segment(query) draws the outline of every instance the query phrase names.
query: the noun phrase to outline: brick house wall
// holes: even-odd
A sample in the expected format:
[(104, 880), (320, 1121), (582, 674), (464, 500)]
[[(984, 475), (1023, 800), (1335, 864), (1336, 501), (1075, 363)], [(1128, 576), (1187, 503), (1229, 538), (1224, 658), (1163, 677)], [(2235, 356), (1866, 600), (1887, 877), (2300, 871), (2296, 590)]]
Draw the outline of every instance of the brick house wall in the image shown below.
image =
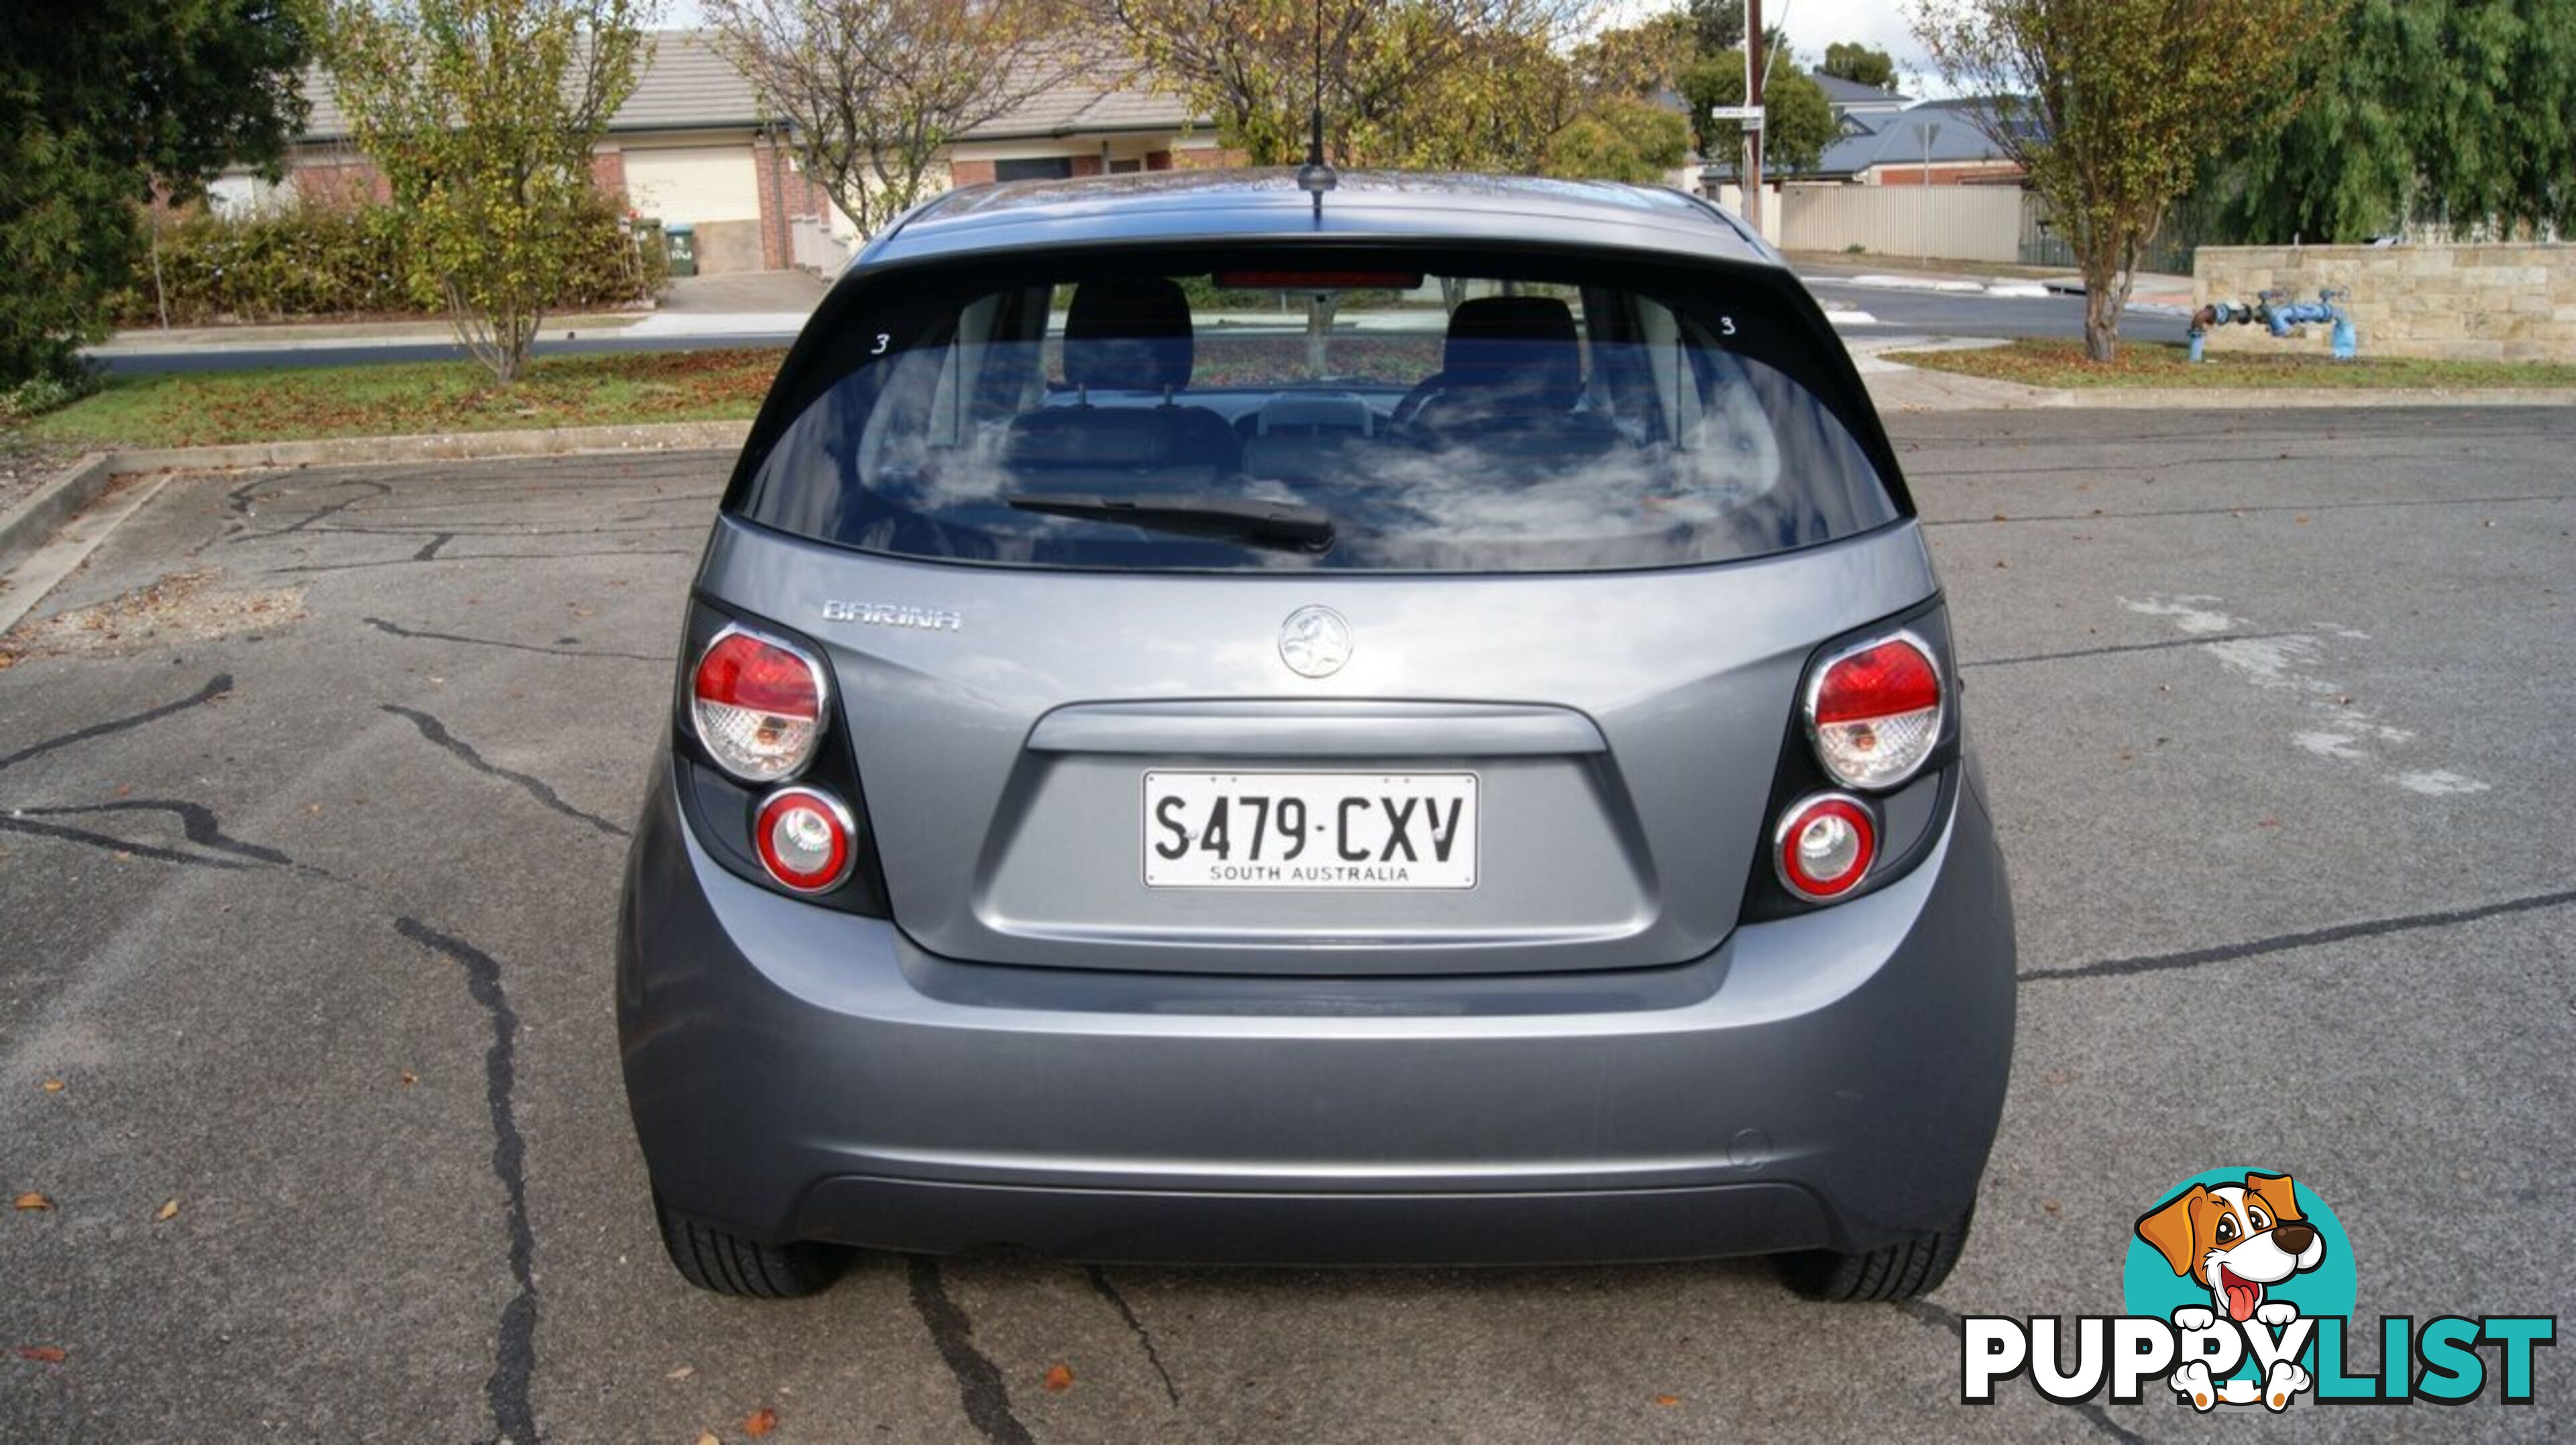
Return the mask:
[(765, 134), (754, 137), (753, 150), (760, 211), (761, 262), (766, 269), (786, 269), (794, 264), (793, 223), (800, 218), (828, 223), (831, 212), (828, 194), (794, 163), (791, 149)]
[(617, 149), (601, 149), (594, 152), (590, 159), (594, 185), (602, 194), (615, 199), (620, 210), (626, 209), (627, 184), (624, 153)]
[(288, 172), (296, 195), (305, 202), (328, 207), (347, 206), (366, 202), (391, 203), (391, 185), (374, 164), (352, 149), (334, 148), (292, 156)]
[(1889, 186), (1948, 185), (2015, 182), (2022, 178), (2022, 169), (2015, 162), (1934, 163), (1929, 169), (1927, 182), (1925, 166), (1900, 162), (1886, 162), (1871, 168), (1868, 179), (1872, 183)]

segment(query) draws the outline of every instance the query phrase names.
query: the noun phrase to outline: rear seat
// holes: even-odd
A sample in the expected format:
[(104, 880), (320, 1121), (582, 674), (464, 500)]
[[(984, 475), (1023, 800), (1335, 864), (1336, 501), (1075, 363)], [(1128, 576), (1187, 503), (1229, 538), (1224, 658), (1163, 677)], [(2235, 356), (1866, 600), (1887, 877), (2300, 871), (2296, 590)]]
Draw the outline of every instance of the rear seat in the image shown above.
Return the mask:
[(1565, 301), (1543, 296), (1496, 296), (1465, 300), (1453, 311), (1444, 343), (1442, 370), (1416, 388), (1419, 401), (1404, 430), (1420, 445), (1496, 447), (1520, 457), (1560, 459), (1602, 451), (1621, 438), (1615, 426), (1602, 416), (1577, 409), (1585, 394), (1576, 321)]
[[(1215, 411), (1173, 400), (1189, 384), (1194, 367), (1194, 334), (1186, 298), (1179, 286), (1165, 277), (1095, 279), (1078, 285), (1066, 319), (1063, 341), (1065, 378), (1078, 392), (1072, 405), (1052, 405), (1014, 419), (1004, 448), (1006, 464), (1025, 479), (1058, 490), (1198, 490), (1236, 474), (1242, 466), (1241, 441)], [(1147, 405), (1100, 405), (1092, 393), (1160, 394), (1160, 402)]]

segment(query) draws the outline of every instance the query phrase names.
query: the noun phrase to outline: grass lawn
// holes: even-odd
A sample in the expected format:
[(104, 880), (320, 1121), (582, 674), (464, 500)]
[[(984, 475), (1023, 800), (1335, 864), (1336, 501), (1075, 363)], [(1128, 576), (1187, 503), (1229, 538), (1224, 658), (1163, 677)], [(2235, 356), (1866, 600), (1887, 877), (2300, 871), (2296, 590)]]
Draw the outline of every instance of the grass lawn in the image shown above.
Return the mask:
[(143, 448), (322, 438), (748, 418), (754, 414), (784, 354), (772, 348), (681, 352), (636, 352), (537, 359), (513, 390), (503, 391), (473, 362), (398, 363), (113, 377), (102, 392), (30, 422), (19, 430), (31, 441)]
[(2145, 387), (2232, 389), (2275, 388), (2576, 388), (2576, 363), (2451, 361), (2368, 356), (2345, 362), (2305, 353), (2211, 352), (2206, 362), (2193, 366), (2180, 344), (2122, 342), (2113, 363), (2101, 366), (2085, 360), (2080, 340), (2020, 339), (1995, 348), (1886, 352), (1885, 359), (1913, 366), (2048, 388)]

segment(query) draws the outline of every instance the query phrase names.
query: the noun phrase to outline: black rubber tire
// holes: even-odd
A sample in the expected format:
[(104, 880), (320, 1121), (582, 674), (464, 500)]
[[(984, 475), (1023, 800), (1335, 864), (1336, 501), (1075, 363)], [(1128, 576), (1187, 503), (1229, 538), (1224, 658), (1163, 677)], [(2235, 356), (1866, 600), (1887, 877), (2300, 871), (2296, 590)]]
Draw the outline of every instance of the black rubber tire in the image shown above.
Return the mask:
[(809, 1241), (773, 1247), (675, 1213), (657, 1195), (654, 1201), (664, 1246), (674, 1267), (693, 1286), (726, 1296), (773, 1299), (806, 1296), (828, 1287), (848, 1263), (848, 1249)]
[(1974, 1204), (1955, 1226), (1857, 1254), (1820, 1250), (1781, 1255), (1776, 1260), (1784, 1282), (1799, 1295), (1814, 1300), (1837, 1302), (1882, 1302), (1917, 1299), (1939, 1286), (1953, 1269), (1964, 1247), (1974, 1215)]

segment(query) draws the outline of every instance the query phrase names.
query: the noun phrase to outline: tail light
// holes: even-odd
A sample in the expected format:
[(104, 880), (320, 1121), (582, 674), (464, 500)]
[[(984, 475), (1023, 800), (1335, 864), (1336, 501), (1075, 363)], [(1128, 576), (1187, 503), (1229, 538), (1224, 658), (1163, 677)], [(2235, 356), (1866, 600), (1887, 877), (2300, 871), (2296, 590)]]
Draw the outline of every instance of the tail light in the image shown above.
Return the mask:
[(1848, 893), (1865, 878), (1877, 853), (1877, 831), (1869, 806), (1847, 794), (1825, 793), (1803, 799), (1786, 813), (1773, 838), (1778, 879), (1793, 895), (1811, 902), (1828, 901)]
[(1805, 699), (1806, 726), (1819, 763), (1835, 782), (1856, 789), (1884, 790), (1905, 782), (1923, 765), (1941, 738), (1944, 699), (1941, 671), (1929, 647), (1911, 631), (1899, 631), (1850, 647), (1826, 659), (1810, 678)]
[(774, 792), (761, 805), (754, 819), (754, 843), (763, 867), (780, 885), (802, 894), (831, 891), (848, 878), (857, 856), (857, 826), (848, 808), (829, 794), (807, 787), (790, 787)]
[(691, 716), (698, 738), (714, 761), (735, 778), (754, 783), (783, 781), (799, 775), (814, 757), (826, 717), (826, 675), (819, 662), (794, 646), (737, 625), (728, 625), (709, 644), (694, 673)]

